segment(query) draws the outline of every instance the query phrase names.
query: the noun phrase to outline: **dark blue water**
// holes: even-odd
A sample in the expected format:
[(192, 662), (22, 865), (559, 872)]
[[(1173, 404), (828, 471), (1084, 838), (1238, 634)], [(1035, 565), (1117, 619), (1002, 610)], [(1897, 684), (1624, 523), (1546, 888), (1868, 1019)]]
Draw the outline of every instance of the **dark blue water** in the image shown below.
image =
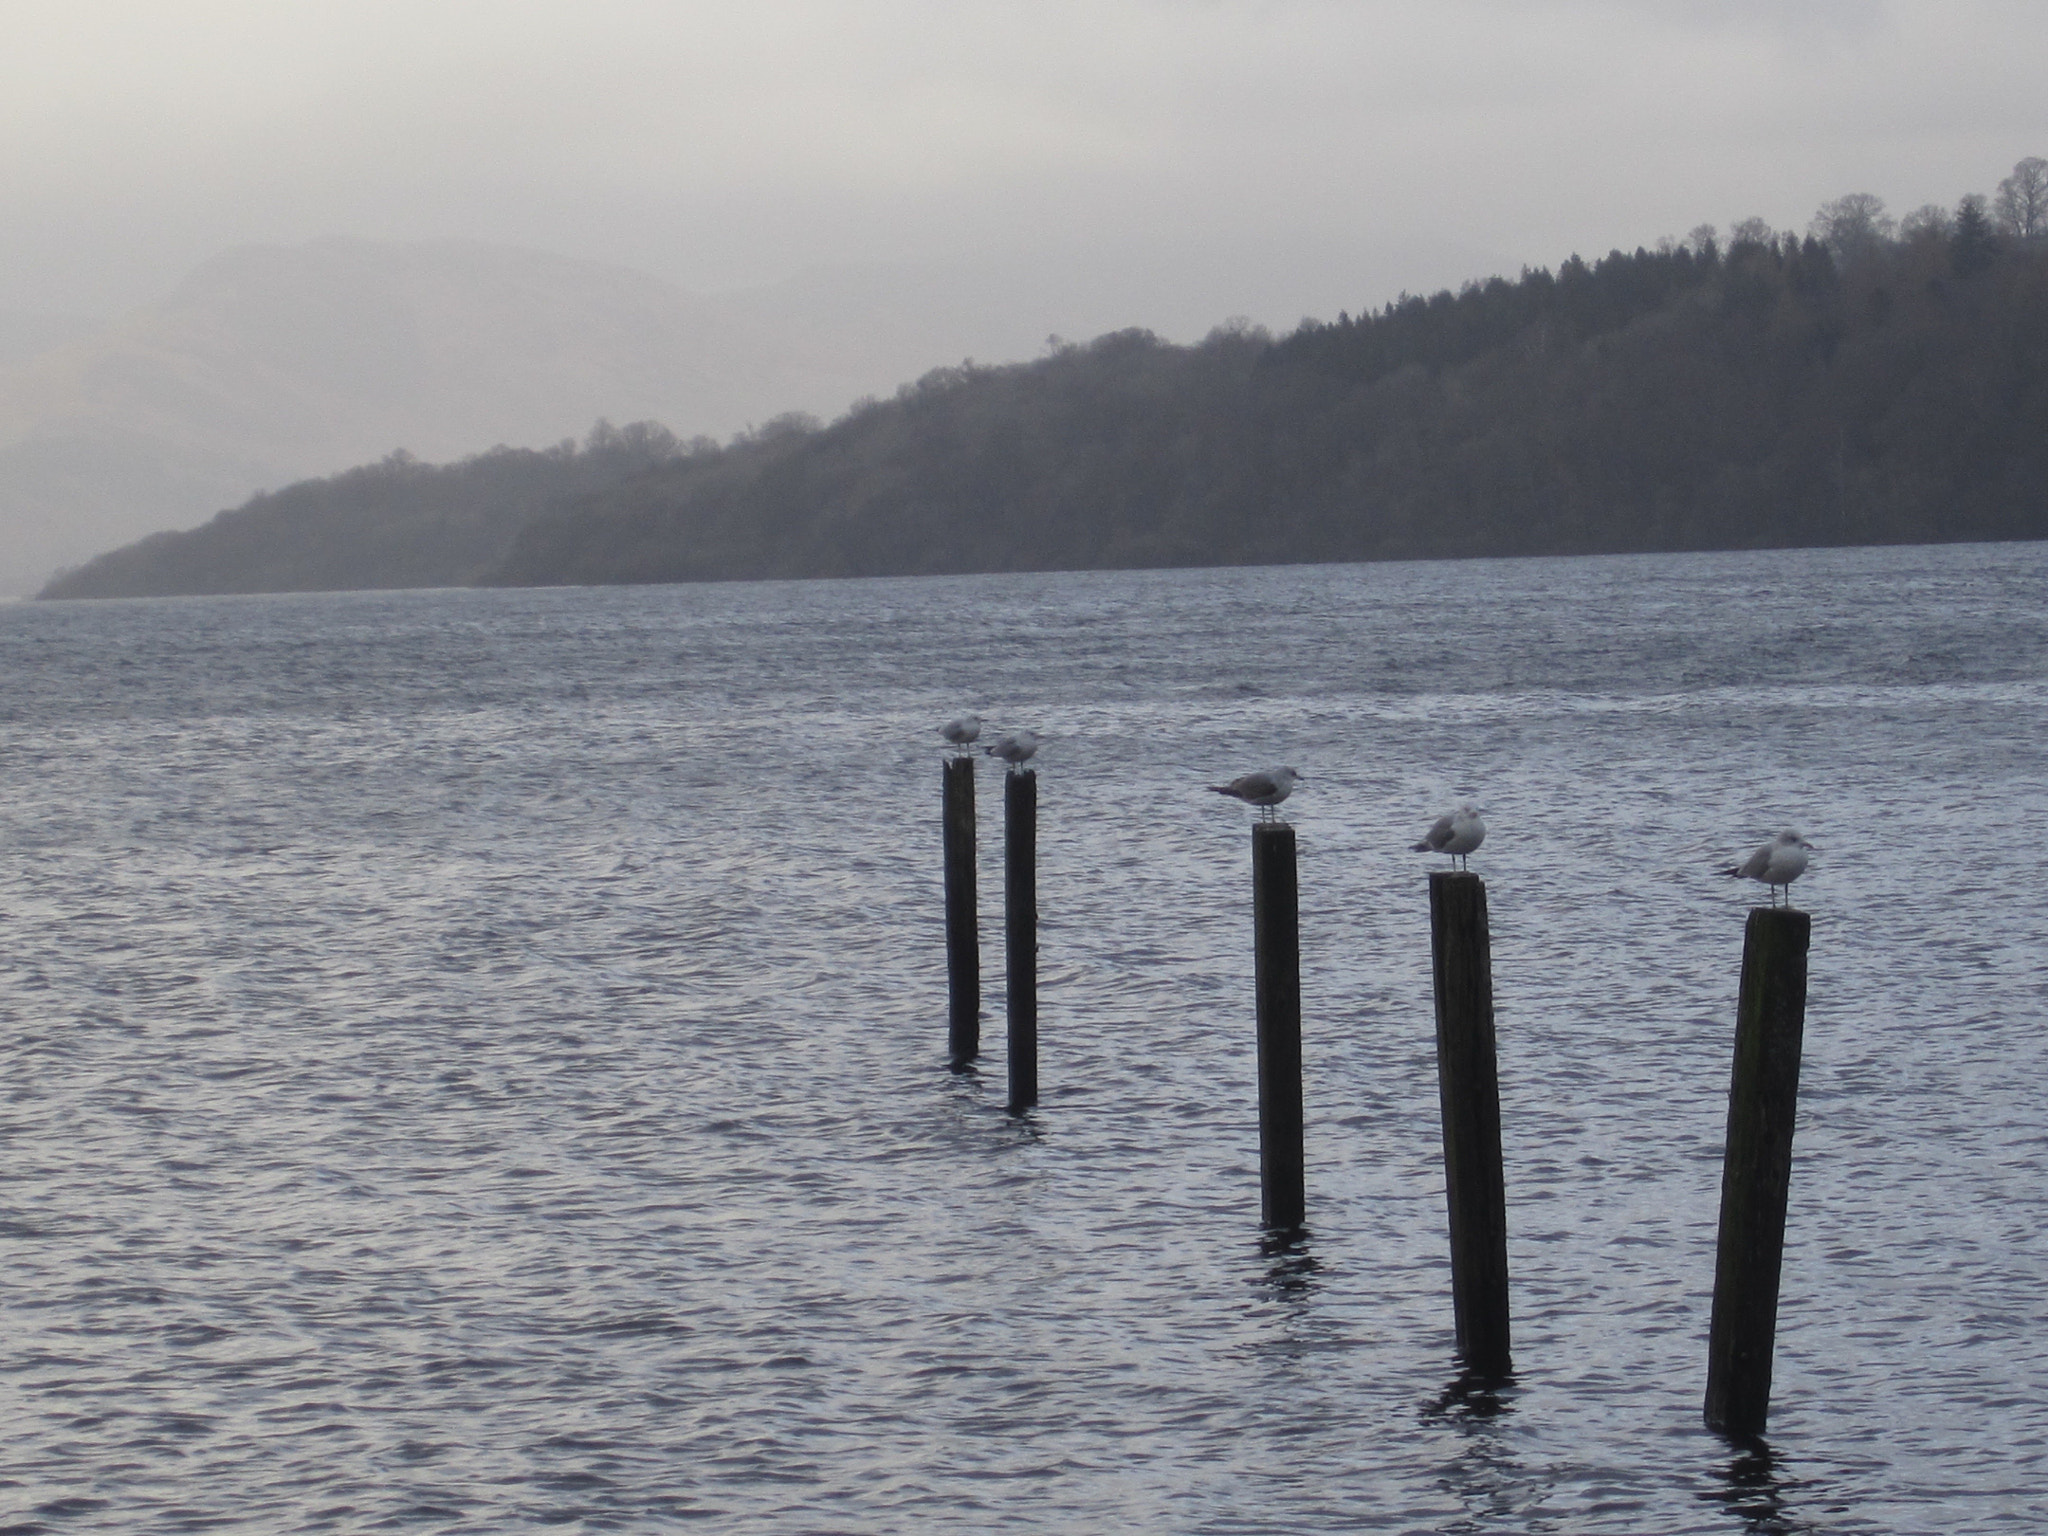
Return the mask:
[[(0, 1532), (422, 1530), (1728, 1532), (2034, 1532), (2048, 1525), (2048, 772), (2048, 546), (582, 591), (397, 594), (0, 607)], [(1811, 998), (1769, 1454), (1744, 1455), (1699, 1427), (1715, 1209), (1742, 917), (1760, 895), (1712, 871), (1787, 825), (1824, 850), (1794, 893), (1815, 916)], [(1407, 844), (1458, 797), (1485, 804), (1501, 1047), (1519, 1382), (1493, 1399), (1455, 1398), (1422, 873)], [(986, 930), (992, 1008), (983, 1076), (946, 1072), (934, 725), (965, 708), (1040, 730), (1043, 1106), (1021, 1123), (1003, 1113), (998, 931)], [(1201, 786), (1276, 762), (1300, 768), (1310, 1239), (1292, 1256), (1259, 1245), (1246, 813)], [(983, 776), (984, 912), (999, 910), (996, 776)]]

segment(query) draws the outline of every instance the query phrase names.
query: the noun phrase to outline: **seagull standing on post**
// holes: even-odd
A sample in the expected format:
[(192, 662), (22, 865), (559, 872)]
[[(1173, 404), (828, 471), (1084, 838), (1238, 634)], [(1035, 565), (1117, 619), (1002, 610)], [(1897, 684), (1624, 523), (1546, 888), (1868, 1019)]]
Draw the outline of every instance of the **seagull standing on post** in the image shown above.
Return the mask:
[(1018, 771), (1038, 750), (1042, 740), (1030, 730), (1019, 730), (1005, 733), (984, 748), (987, 753), (1006, 762), (1012, 772)]
[(982, 728), (982, 721), (978, 715), (967, 714), (946, 723), (939, 728), (939, 732), (945, 740), (964, 753), (968, 752), (979, 736)]
[(1806, 870), (1809, 853), (1819, 851), (1796, 832), (1787, 830), (1757, 849), (1745, 860), (1721, 871), (1726, 877), (1753, 879), (1766, 884), (1770, 892), (1772, 906), (1776, 907), (1779, 888), (1785, 888), (1785, 905), (1790, 906), (1789, 885)]
[(1210, 790), (1260, 808), (1262, 820), (1277, 820), (1277, 806), (1288, 798), (1296, 782), (1305, 782), (1305, 777), (1289, 766), (1245, 774), (1224, 785), (1209, 786)]
[(1486, 830), (1478, 808), (1467, 803), (1437, 820), (1411, 850), (1417, 852), (1441, 852), (1451, 857), (1462, 867), (1469, 869), (1468, 855), (1484, 841)]

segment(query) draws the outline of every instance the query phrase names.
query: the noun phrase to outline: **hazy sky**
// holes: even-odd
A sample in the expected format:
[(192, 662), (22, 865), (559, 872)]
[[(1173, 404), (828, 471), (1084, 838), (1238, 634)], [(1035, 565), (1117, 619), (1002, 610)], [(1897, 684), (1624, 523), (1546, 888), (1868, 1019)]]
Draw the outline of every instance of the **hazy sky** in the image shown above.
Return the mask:
[(706, 291), (764, 283), (825, 263), (997, 259), (1148, 312), (1127, 318), (1170, 330), (1239, 313), (1277, 325), (1460, 280), (1754, 216), (1801, 228), (1819, 202), (1847, 191), (1875, 191), (1897, 212), (1991, 188), (2021, 155), (2048, 154), (2048, 2), (2016, 0), (719, 0), (0, 0), (0, 118), (5, 127), (0, 309), (108, 313), (161, 295), (191, 266), (229, 245), (340, 233), (374, 238), (477, 237), (631, 264)]

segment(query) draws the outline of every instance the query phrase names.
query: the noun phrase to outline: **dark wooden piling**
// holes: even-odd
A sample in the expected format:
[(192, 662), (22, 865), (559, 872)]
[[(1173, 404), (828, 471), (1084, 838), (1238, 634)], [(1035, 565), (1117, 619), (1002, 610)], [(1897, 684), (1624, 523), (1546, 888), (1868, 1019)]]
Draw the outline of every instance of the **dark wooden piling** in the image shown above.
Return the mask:
[(975, 760), (965, 755), (948, 758), (943, 769), (943, 833), (946, 936), (949, 988), (949, 1054), (956, 1065), (971, 1061), (979, 1054), (980, 1014), (980, 956), (976, 878)]
[(1305, 1194), (1297, 858), (1294, 828), (1284, 823), (1266, 822), (1253, 827), (1254, 920), (1262, 1219), (1266, 1228), (1290, 1233), (1305, 1223)]
[(1456, 1343), (1469, 1373), (1481, 1380), (1506, 1378), (1511, 1370), (1509, 1287), (1502, 1142), (1487, 905), (1483, 879), (1470, 873), (1443, 871), (1429, 875), (1437, 1051), (1449, 1219)]
[(1751, 910), (1745, 935), (1725, 1153), (1704, 1415), (1708, 1427), (1740, 1439), (1762, 1436), (1767, 1422), (1802, 1046), (1810, 929), (1809, 914), (1787, 908)]
[(1036, 859), (1037, 796), (1035, 771), (1011, 770), (1005, 781), (1005, 904), (1009, 1103), (1011, 1112), (1022, 1112), (1038, 1102), (1037, 934)]

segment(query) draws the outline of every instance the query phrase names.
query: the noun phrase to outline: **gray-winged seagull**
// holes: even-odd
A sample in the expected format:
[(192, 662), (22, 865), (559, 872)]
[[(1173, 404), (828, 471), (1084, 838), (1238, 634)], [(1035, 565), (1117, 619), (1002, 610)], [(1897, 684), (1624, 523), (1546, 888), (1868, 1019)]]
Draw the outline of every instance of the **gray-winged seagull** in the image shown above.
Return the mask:
[(1468, 856), (1484, 841), (1486, 830), (1477, 807), (1467, 804), (1439, 818), (1411, 850), (1417, 852), (1436, 852), (1448, 855), (1462, 867), (1469, 867)]

